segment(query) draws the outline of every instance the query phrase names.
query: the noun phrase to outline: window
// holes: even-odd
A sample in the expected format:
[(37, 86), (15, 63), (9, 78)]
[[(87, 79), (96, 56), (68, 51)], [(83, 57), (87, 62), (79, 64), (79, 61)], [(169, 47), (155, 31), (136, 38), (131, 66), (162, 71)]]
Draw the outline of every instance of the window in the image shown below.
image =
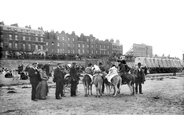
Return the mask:
[(91, 50), (92, 55), (93, 54), (93, 50)]
[(78, 50), (78, 54), (80, 54), (81, 53), (79, 48)]
[(57, 49), (57, 53), (59, 54), (59, 49)]
[(12, 35), (9, 35), (9, 40), (12, 40)]
[(70, 44), (68, 44), (68, 47), (70, 47)]
[(18, 35), (15, 35), (15, 40), (18, 40)]
[(68, 41), (70, 41), (70, 38), (68, 38)]
[(64, 41), (64, 39), (66, 38), (62, 37)]
[(83, 47), (84, 49), (84, 45), (83, 43)]
[(15, 44), (15, 48), (17, 49), (18, 48), (18, 44), (16, 42)]
[(89, 42), (89, 39), (87, 39), (87, 42)]
[(109, 49), (109, 46), (107, 46), (107, 49)]
[(46, 45), (48, 45), (48, 42), (46, 42)]
[(1, 42), (0, 46), (1, 44), (1, 48), (3, 48), (3, 42)]
[(63, 48), (63, 54), (65, 50)]
[(3, 35), (1, 35), (1, 38), (3, 38)]
[(38, 45), (35, 45), (35, 49), (38, 49)]
[(29, 41), (31, 41), (31, 37), (29, 37)]
[(43, 45), (40, 45), (40, 49), (43, 50)]
[(62, 43), (62, 46), (65, 47), (64, 43)]
[(96, 54), (98, 54), (98, 53), (96, 49)]
[(87, 45), (87, 48), (89, 48), (89, 45)]
[(60, 53), (62, 53), (62, 49), (60, 49)]
[(75, 50), (73, 50), (73, 54), (75, 54)]
[(80, 44), (78, 44), (78, 47), (80, 47)]
[(23, 44), (23, 48), (25, 51), (25, 44)]
[(52, 42), (52, 45), (54, 45), (54, 42)]
[(58, 44), (57, 42), (57, 46), (60, 46), (59, 42)]
[(35, 41), (38, 41), (38, 37), (34, 38), (37, 40)]
[(93, 45), (90, 46), (93, 48)]
[(43, 42), (43, 38), (40, 38), (41, 42)]
[(48, 51), (48, 48), (46, 48), (46, 51)]
[(12, 48), (12, 43), (9, 43), (9, 48)]
[(82, 50), (83, 52), (84, 55), (84, 49)]
[(75, 38), (73, 38), (73, 41), (75, 41)]
[(89, 53), (89, 50), (87, 50), (87, 53)]
[(23, 36), (23, 40), (25, 40), (25, 36)]
[(59, 40), (59, 36), (57, 36), (57, 40)]
[(31, 45), (29, 43), (28, 45), (28, 49), (30, 50), (31, 49)]
[(54, 49), (52, 49), (52, 54), (54, 51)]
[(68, 53), (70, 53), (70, 50), (68, 48)]

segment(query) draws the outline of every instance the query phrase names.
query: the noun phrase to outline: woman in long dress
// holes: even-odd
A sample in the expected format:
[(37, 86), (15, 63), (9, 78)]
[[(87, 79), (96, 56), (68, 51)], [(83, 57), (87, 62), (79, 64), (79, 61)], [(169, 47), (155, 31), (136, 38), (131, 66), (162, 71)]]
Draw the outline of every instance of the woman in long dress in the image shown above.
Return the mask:
[(40, 99), (45, 100), (48, 93), (48, 86), (47, 81), (49, 78), (46, 74), (46, 68), (44, 66), (40, 69), (39, 70), (40, 75), (41, 79), (41, 80), (38, 86), (37, 87), (37, 99)]

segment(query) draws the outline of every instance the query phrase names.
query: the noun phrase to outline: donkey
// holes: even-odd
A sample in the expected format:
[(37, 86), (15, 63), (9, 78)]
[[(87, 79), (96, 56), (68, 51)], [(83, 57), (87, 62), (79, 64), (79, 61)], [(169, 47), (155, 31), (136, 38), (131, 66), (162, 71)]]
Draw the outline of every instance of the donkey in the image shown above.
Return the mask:
[(94, 76), (94, 84), (96, 88), (96, 97), (99, 97), (99, 99), (101, 95), (102, 97), (102, 91), (103, 77), (102, 79), (103, 73), (102, 75), (99, 71), (99, 73), (96, 73)]
[(112, 86), (114, 89), (113, 97), (114, 95), (114, 97), (118, 94), (120, 93), (120, 86), (122, 82), (122, 78), (118, 75), (116, 75), (111, 79), (111, 83), (107, 81), (109, 80), (105, 79), (104, 81), (106, 85), (106, 88), (109, 95), (110, 93), (110, 87)]
[(87, 74), (85, 74), (82, 80), (85, 92), (85, 97), (89, 96), (89, 91), (92, 96), (92, 86), (91, 81), (92, 81), (89, 75)]
[(122, 79), (123, 83), (122, 84), (124, 84), (124, 83), (127, 84), (131, 92), (130, 96), (131, 95), (134, 95), (134, 91), (135, 93), (134, 88), (135, 90), (134, 86), (136, 78), (136, 72), (134, 68), (131, 68), (130, 72), (131, 71), (130, 75), (129, 73), (126, 73), (125, 65), (121, 65), (121, 70), (122, 68), (120, 75)]

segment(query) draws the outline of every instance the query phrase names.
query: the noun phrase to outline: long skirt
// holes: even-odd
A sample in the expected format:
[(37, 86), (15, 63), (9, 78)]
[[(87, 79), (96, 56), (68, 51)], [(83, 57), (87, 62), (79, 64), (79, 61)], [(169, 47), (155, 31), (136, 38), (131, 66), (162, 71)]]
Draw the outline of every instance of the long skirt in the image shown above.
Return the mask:
[(46, 99), (46, 97), (48, 93), (48, 85), (46, 81), (42, 80), (42, 82), (41, 80), (37, 87), (36, 94), (37, 99)]

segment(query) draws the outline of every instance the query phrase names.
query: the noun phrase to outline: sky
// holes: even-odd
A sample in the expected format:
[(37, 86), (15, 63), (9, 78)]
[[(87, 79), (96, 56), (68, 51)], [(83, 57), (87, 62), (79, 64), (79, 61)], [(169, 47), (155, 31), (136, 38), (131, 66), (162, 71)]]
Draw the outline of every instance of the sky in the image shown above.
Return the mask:
[(24, 27), (29, 24), (34, 30), (41, 26), (46, 31), (50, 31), (52, 30), (60, 32), (64, 30), (67, 33), (72, 33), (73, 30), (79, 37), (82, 32), (85, 35), (93, 34), (93, 36), (101, 40), (109, 39), (120, 40), (120, 42), (123, 46), (123, 53), (125, 53), (132, 47), (133, 43), (141, 44), (142, 43), (153, 47), (153, 54), (156, 54), (160, 56), (164, 55), (166, 56), (177, 57), (181, 59), (184, 52), (184, 0), (0, 0), (1, 5), (0, 6), (1, 15), (0, 16), (0, 21), (3, 21), (7, 25), (18, 23), (19, 27)]

